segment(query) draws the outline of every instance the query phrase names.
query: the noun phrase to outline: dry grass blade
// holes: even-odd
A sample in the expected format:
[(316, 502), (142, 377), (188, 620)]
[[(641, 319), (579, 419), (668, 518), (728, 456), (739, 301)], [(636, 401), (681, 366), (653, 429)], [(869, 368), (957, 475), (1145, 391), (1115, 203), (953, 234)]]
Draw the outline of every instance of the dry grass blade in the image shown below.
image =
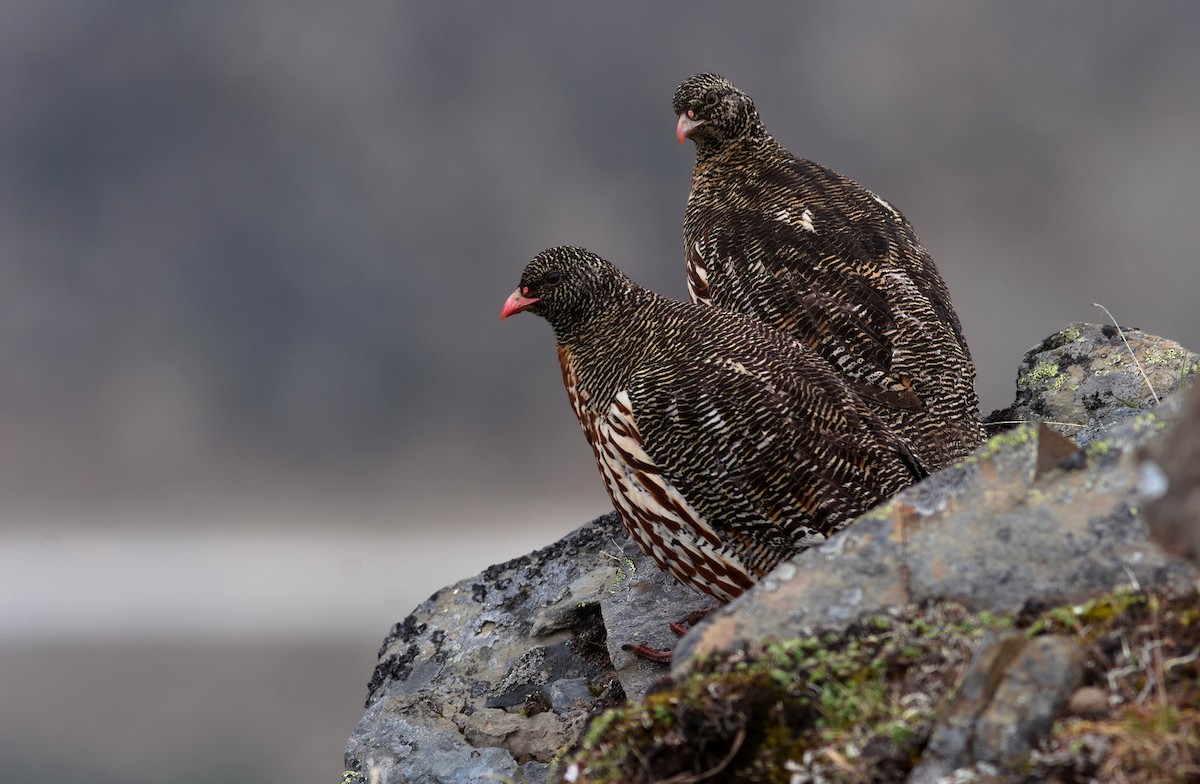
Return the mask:
[(990, 425), (1015, 425), (1026, 424), (1032, 422), (1045, 423), (1045, 424), (1065, 427), (1084, 428), (1089, 426), (1085, 424), (1070, 423), (1047, 420), (1006, 420), (1004, 421), (990, 421), (985, 424)]
[(1109, 310), (1103, 305), (1099, 303), (1091, 303), (1095, 306), (1103, 310), (1112, 322), (1144, 380), (1150, 391), (1156, 405), (1161, 402), (1149, 379), (1144, 369), (1125, 336), (1123, 331)]
[(724, 771), (740, 750), (744, 742), (746, 734), (745, 725), (739, 727), (728, 753), (715, 767), (701, 773), (682, 773), (660, 781), (658, 784), (692, 784), (710, 779)]

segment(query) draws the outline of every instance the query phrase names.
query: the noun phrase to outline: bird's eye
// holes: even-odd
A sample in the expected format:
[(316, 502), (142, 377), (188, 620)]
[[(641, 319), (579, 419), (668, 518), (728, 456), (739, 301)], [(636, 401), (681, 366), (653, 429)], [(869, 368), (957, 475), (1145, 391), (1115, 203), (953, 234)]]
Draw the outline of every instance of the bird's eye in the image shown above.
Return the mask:
[(707, 106), (715, 106), (719, 100), (719, 96), (716, 90), (709, 90), (704, 97), (704, 101)]
[(561, 280), (563, 274), (559, 271), (550, 271), (545, 274), (543, 280), (546, 285), (552, 286), (558, 284)]

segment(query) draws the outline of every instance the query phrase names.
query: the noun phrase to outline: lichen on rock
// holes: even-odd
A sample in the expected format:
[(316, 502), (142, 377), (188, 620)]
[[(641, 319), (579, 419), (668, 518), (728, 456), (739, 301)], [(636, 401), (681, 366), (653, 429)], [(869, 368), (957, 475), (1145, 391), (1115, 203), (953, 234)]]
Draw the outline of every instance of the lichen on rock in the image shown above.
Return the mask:
[(1068, 436), (1088, 438), (1091, 433), (1152, 407), (1184, 386), (1200, 372), (1200, 356), (1177, 343), (1136, 329), (1076, 322), (1030, 349), (1018, 367), (1016, 400), (1011, 407), (992, 413), (987, 419), (992, 425), (993, 432), (1017, 421), (1046, 421)]

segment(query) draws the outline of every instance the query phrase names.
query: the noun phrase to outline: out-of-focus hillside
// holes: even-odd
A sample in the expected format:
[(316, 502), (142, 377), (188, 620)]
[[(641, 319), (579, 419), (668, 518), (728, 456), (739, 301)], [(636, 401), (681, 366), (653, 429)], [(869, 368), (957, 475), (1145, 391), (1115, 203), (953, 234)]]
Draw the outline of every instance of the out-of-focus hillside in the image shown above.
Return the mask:
[(909, 214), (948, 280), (980, 368), (979, 386), (986, 409), (1008, 403), (1013, 363), (1031, 343), (1069, 320), (1101, 318), (1090, 302), (1104, 301), (1122, 321), (1200, 345), (1194, 294), (1200, 287), (1200, 159), (1199, 10), (1188, 4), (1019, 3), (1000, 6), (809, 4), (732, 9), (710, 2), (677, 8), (618, 4), (600, 19), (583, 6), (488, 7), (460, 15), (426, 4), (357, 3), (350, 8), (313, 3), (99, 4), (69, 1), (7, 5), (0, 16), (0, 436), (5, 525), (46, 517), (131, 519), (133, 510), (255, 503), (318, 505), (413, 526), (404, 508), (440, 506), (449, 491), (454, 515), (507, 498), (604, 499), (563, 398), (548, 330), (532, 319), (497, 325), (498, 308), (526, 259), (563, 241), (590, 246), (662, 292), (683, 297), (680, 224), (693, 151), (675, 144), (669, 96), (677, 82), (695, 70), (722, 71), (755, 96), (769, 128), (791, 149), (860, 179)]

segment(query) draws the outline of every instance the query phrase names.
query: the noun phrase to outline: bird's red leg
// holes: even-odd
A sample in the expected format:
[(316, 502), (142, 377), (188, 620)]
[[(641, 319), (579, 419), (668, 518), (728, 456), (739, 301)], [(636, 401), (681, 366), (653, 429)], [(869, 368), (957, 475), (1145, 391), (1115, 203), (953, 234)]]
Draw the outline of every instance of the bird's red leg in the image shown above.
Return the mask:
[(670, 665), (672, 661), (673, 651), (670, 649), (657, 649), (642, 643), (637, 644), (628, 644), (622, 647), (640, 659), (662, 664)]
[[(628, 644), (622, 647), (639, 658), (662, 664), (671, 664), (673, 651), (669, 649), (658, 649), (642, 643), (637, 644)], [(682, 637), (699, 621), (703, 619), (718, 609), (721, 605), (714, 605), (707, 608), (694, 611), (677, 620), (670, 623), (669, 627), (676, 636)]]

